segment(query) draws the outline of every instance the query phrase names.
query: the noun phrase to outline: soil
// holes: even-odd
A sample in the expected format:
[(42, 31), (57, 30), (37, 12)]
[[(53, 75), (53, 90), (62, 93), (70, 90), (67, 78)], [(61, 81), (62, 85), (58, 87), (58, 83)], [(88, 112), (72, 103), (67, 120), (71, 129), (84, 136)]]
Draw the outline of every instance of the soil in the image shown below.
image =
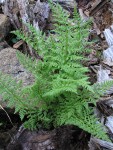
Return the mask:
[[(5, 150), (5, 149), (13, 136), (15, 135), (21, 123), (22, 124), (22, 122), (21, 122), (19, 116), (16, 114), (14, 114), (14, 110), (6, 109), (6, 112), (7, 110), (9, 116), (7, 116), (7, 114), (3, 111), (5, 110), (0, 110), (0, 150)], [(10, 116), (10, 120), (9, 118)], [(11, 122), (12, 120), (12, 124)]]

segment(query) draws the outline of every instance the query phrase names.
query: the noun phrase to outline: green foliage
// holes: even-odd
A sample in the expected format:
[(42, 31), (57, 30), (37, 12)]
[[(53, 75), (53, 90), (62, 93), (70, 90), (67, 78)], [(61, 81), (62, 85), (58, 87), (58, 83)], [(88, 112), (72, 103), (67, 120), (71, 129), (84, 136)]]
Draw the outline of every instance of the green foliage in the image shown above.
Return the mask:
[(98, 138), (109, 141), (109, 139), (104, 131), (102, 126), (99, 121), (96, 117), (93, 112), (93, 108), (89, 106), (89, 103), (93, 103), (96, 104), (96, 102), (101, 95), (105, 93), (105, 90), (109, 88), (113, 84), (110, 80), (110, 83), (107, 82), (102, 85), (98, 84), (91, 86), (87, 76), (88, 68), (83, 66), (82, 62), (87, 60), (84, 56), (85, 53), (90, 51), (85, 47), (89, 44), (87, 41), (89, 26), (89, 22), (82, 22), (75, 9), (74, 19), (70, 20), (68, 15), (63, 8), (58, 4), (54, 6), (52, 4), (52, 8), (55, 25), (55, 34), (50, 33), (48, 37), (41, 31), (34, 29), (32, 25), (27, 25), (30, 32), (25, 35), (20, 31), (16, 31), (13, 33), (23, 40), (35, 50), (44, 60), (34, 60), (20, 53), (17, 54), (20, 61), (35, 77), (35, 83), (32, 85), (23, 88), (20, 82), (19, 84), (9, 78), (0, 73), (0, 92), (3, 96), (5, 100), (8, 100), (10, 107), (14, 106), (16, 110), (14, 111), (19, 113), (22, 120), (27, 115), (28, 120), (25, 124), (25, 126), (31, 129), (41, 126), (48, 128), (54, 125), (54, 127), (67, 124), (75, 125), (90, 133)]
[(0, 122), (0, 126), (2, 126), (4, 124)]
[(20, 39), (17, 37), (16, 38), (12, 38), (11, 41), (13, 44), (17, 43)]

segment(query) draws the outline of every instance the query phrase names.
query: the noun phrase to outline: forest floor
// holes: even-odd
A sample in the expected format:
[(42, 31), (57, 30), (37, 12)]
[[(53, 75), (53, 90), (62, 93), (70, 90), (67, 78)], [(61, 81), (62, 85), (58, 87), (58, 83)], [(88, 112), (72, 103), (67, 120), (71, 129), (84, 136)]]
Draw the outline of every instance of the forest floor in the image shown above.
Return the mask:
[[(63, 126), (56, 129), (51, 129), (51, 131), (48, 131), (44, 129), (39, 130), (41, 131), (36, 131), (32, 132), (27, 130), (23, 128), (22, 123), (19, 118), (18, 114), (14, 115), (13, 110), (5, 109), (8, 113), (9, 117), (8, 116), (4, 110), (0, 109), (0, 123), (1, 121), (0, 128), (0, 150), (6, 150), (4, 149), (11, 150), (25, 150), (21, 147), (23, 146), (24, 148), (28, 147), (28, 150), (32, 149), (33, 150), (89, 150), (109, 150), (109, 148), (103, 147), (98, 143), (95, 147), (95, 149), (92, 147), (89, 148), (88, 144), (90, 139), (90, 135), (77, 127), (71, 126)], [(99, 71), (103, 72), (104, 69), (107, 73), (107, 77), (112, 78), (113, 80), (113, 67), (112, 62), (110, 63), (103, 59), (103, 51), (107, 49), (109, 46), (109, 42), (107, 41), (104, 33), (105, 29), (106, 29), (110, 28), (113, 22), (113, 13), (112, 15), (113, 7), (113, 3), (107, 1), (104, 3), (98, 2), (93, 0), (85, 4), (79, 2), (78, 9), (82, 9), (84, 13), (80, 15), (84, 18), (91, 17), (93, 18), (93, 23), (90, 34), (88, 38), (89, 41), (94, 41), (94, 43), (89, 47), (93, 50), (92, 51), (89, 55), (89, 60), (86, 65), (87, 66), (88, 66), (90, 70), (88, 74), (90, 76), (90, 80), (93, 84), (94, 83), (98, 81), (103, 78), (104, 78), (104, 73), (101, 78), (99, 75)], [(105, 118), (112, 116), (113, 112), (112, 104), (111, 100), (112, 100), (113, 93), (109, 93), (107, 97), (102, 98), (102, 100), (97, 103), (97, 107), (102, 116), (107, 117)], [(17, 39), (15, 41), (15, 36), (13, 36), (9, 33), (5, 38), (5, 39), (1, 41), (0, 46), (0, 50), (9, 47), (19, 47), (19, 44), (21, 45), (20, 47), (21, 49), (23, 43), (20, 44)], [(51, 28), (49, 23), (49, 27), (47, 24), (47, 29), (45, 28), (46, 31), (50, 28)], [(110, 133), (112, 138), (113, 129)], [(11, 119), (13, 123), (13, 126), (10, 120)], [(32, 138), (32, 142), (30, 144), (30, 142)], [(1, 13), (4, 13), (1, 11), (0, 9)], [(111, 102), (110, 104), (108, 103)]]

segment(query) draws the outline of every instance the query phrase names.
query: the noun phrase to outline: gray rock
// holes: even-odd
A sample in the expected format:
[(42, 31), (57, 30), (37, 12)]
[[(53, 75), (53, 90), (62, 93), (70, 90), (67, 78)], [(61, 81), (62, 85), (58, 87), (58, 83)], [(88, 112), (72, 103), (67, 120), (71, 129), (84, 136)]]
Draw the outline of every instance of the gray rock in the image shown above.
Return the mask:
[(3, 14), (0, 14), (0, 40), (3, 38), (9, 33), (10, 29), (10, 22), (7, 16)]
[[(25, 69), (22, 65), (20, 65), (19, 61), (16, 56), (16, 51), (18, 50), (11, 48), (6, 48), (1, 51), (0, 52), (0, 71), (2, 71), (2, 72), (10, 75), (15, 78), (17, 82), (21, 80), (22, 80), (23, 84), (23, 86), (29, 85), (33, 83), (34, 82), (34, 78), (31, 73), (30, 73), (26, 70)], [(0, 95), (0, 104), (2, 101), (2, 99)], [(2, 103), (4, 107), (5, 107), (4, 103)]]

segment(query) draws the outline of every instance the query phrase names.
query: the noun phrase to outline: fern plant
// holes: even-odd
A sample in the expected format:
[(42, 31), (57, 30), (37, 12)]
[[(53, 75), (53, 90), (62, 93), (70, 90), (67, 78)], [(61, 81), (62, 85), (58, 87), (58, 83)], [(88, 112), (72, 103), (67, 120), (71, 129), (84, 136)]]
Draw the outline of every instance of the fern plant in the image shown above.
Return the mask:
[(89, 26), (89, 22), (82, 22), (79, 16), (76, 11), (75, 11), (73, 20), (69, 20), (69, 15), (60, 5), (56, 4), (57, 5), (51, 5), (55, 24), (54, 35), (50, 32), (48, 37), (41, 31), (37, 30), (31, 25), (26, 24), (31, 34), (28, 33), (28, 36), (23, 34), (21, 31), (16, 31), (13, 33), (23, 40), (37, 52), (43, 60), (35, 60), (18, 52), (17, 56), (22, 64), (34, 75), (35, 79), (35, 83), (32, 85), (23, 88), (21, 83), (18, 84), (9, 77), (1, 73), (0, 84), (0, 92), (5, 100), (7, 100), (10, 107), (15, 107), (15, 112), (19, 112), (21, 119), (23, 119), (25, 115), (29, 120), (25, 122), (25, 126), (31, 129), (41, 126), (48, 128), (54, 125), (54, 127), (68, 124), (75, 125), (90, 133), (98, 138), (109, 141), (109, 139), (106, 133), (96, 117), (93, 112), (93, 108), (88, 104), (91, 103), (97, 104), (96, 103), (100, 96), (105, 93), (105, 90), (112, 86), (113, 82), (106, 82), (105, 86), (101, 86), (100, 84), (96, 84), (92, 86), (88, 80), (88, 76), (85, 74), (88, 72), (88, 68), (83, 66), (83, 61), (87, 60), (84, 54), (90, 51), (85, 47), (89, 44), (87, 41)]

